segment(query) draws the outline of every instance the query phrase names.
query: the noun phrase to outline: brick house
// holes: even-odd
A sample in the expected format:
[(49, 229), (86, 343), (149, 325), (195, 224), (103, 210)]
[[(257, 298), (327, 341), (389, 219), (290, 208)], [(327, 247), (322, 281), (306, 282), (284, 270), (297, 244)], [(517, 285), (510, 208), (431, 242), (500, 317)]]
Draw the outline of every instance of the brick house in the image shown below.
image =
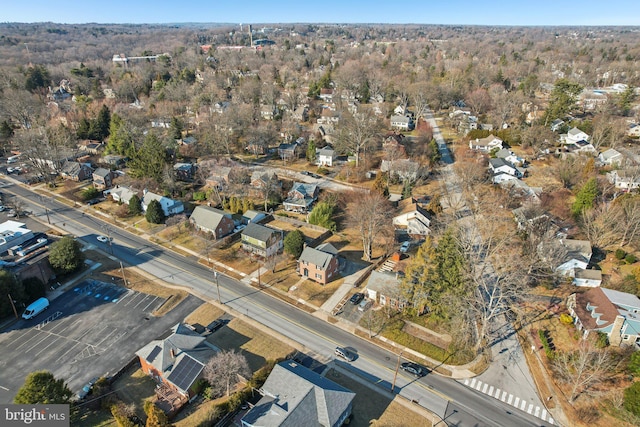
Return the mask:
[(189, 219), (190, 223), (193, 224), (196, 230), (211, 234), (215, 239), (219, 239), (231, 233), (234, 228), (234, 222), (231, 215), (221, 210), (206, 206), (197, 206), (192, 213)]
[(298, 260), (298, 273), (302, 276), (315, 281), (323, 285), (331, 281), (338, 272), (339, 267), (338, 252), (336, 248), (332, 245), (327, 243), (321, 245), (316, 248), (312, 248), (308, 246), (305, 247)]
[(115, 176), (111, 170), (104, 168), (97, 168), (93, 173), (92, 178), (94, 187), (99, 190), (105, 190), (111, 188), (113, 184), (113, 180)]

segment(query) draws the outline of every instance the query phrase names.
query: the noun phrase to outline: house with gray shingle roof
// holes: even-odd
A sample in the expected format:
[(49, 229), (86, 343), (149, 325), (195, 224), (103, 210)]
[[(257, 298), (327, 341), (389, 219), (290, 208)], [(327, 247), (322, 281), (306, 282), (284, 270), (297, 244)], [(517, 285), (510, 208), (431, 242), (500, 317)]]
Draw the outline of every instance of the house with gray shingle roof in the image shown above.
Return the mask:
[(160, 383), (168, 385), (187, 399), (195, 395), (194, 388), (195, 383), (202, 375), (205, 365), (216, 352), (215, 348), (207, 344), (205, 338), (190, 329), (183, 324), (177, 324), (172, 328), (169, 336), (163, 339), (153, 340), (136, 352), (141, 364), (142, 370)]
[(221, 210), (207, 206), (197, 206), (192, 213), (189, 219), (189, 222), (194, 225), (195, 229), (212, 235), (214, 239), (219, 239), (231, 233), (234, 228), (234, 222), (232, 218), (232, 215)]
[(280, 252), (283, 248), (283, 232), (279, 230), (252, 222), (248, 224), (241, 234), (242, 249), (247, 252), (265, 259), (270, 257)]
[(184, 206), (182, 202), (177, 200), (172, 199), (168, 197), (163, 196), (144, 190), (143, 193), (143, 197), (141, 203), (144, 212), (146, 212), (148, 206), (153, 200), (157, 200), (160, 204), (166, 217), (184, 212)]
[(389, 305), (399, 310), (406, 306), (407, 302), (401, 295), (400, 286), (400, 280), (397, 275), (373, 270), (375, 271), (372, 271), (365, 288), (367, 298), (382, 305)]
[(314, 184), (310, 184), (295, 182), (291, 190), (288, 194), (287, 198), (283, 203), (285, 210), (299, 212), (305, 212), (309, 211), (312, 205), (317, 199), (319, 191), (318, 186)]
[(351, 414), (355, 393), (341, 386), (294, 361), (288, 360), (276, 365), (260, 390), (263, 396), (257, 404), (241, 419), (242, 427), (272, 427), (305, 426), (339, 427), (343, 425), (345, 421)]
[(103, 195), (106, 197), (110, 195), (115, 202), (122, 203), (128, 205), (130, 200), (133, 195), (138, 195), (138, 191), (125, 186), (116, 186), (116, 187), (103, 191)]
[(339, 265), (337, 254), (338, 252), (335, 247), (327, 243), (314, 248), (306, 246), (298, 259), (298, 273), (302, 276), (315, 281), (323, 285), (331, 281), (334, 276), (338, 273)]

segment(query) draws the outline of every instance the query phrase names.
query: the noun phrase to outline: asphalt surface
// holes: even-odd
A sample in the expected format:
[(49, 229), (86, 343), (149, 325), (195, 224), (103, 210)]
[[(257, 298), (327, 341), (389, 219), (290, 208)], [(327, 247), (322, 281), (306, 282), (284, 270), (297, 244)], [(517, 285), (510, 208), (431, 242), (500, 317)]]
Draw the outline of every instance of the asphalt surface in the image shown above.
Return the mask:
[(17, 321), (0, 334), (0, 403), (10, 403), (29, 372), (40, 370), (50, 371), (58, 378), (64, 378), (72, 391), (77, 392), (90, 378), (112, 375), (133, 358), (135, 352), (146, 343), (158, 337), (200, 305), (202, 301), (191, 295), (163, 317), (155, 318), (150, 314), (165, 301), (161, 298), (137, 292), (109, 283), (85, 280), (73, 287), (51, 302), (50, 307), (32, 319)]
[[(336, 361), (350, 370), (388, 390), (394, 382), (394, 376), (398, 355), (383, 349), (350, 333), (229, 277), (219, 273), (220, 290), (222, 303), (237, 313), (251, 318), (299, 343), (305, 351), (322, 361), (331, 361), (334, 357), (333, 350), (336, 345), (346, 346), (355, 350), (359, 357), (352, 363)], [(417, 404), (433, 411), (449, 425), (462, 426), (531, 426), (550, 425), (505, 403), (482, 394), (453, 380), (432, 374), (418, 380), (403, 372), (399, 372), (395, 381), (394, 392), (398, 393)], [(211, 271), (198, 264), (196, 260), (173, 253), (125, 231), (110, 227), (108, 231), (113, 240), (112, 246), (104, 248), (127, 264), (136, 266), (165, 281), (186, 287), (207, 299), (218, 300)], [(95, 244), (95, 236), (104, 233), (104, 223), (48, 198), (48, 205), (50, 221), (90, 243)], [(44, 209), (28, 189), (13, 185), (6, 189), (33, 201), (30, 207), (36, 216), (46, 220)]]

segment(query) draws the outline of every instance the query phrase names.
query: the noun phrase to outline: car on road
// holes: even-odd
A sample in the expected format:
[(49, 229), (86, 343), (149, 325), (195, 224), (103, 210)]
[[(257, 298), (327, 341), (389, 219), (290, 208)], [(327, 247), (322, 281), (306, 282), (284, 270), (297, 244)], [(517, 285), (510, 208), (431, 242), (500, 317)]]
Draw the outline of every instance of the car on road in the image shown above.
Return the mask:
[(336, 347), (334, 351), (335, 355), (346, 360), (347, 361), (351, 362), (355, 360), (356, 358), (356, 354), (342, 347)]
[(105, 236), (101, 235), (100, 235), (96, 237), (99, 242), (105, 243), (109, 242), (109, 238)]
[(11, 218), (16, 217), (17, 215), (16, 211), (14, 209), (10, 209), (7, 215), (7, 216)]
[(93, 378), (83, 386), (81, 390), (78, 392), (76, 396), (78, 400), (82, 400), (86, 398), (91, 392), (93, 388), (93, 387), (98, 380), (100, 378), (94, 377), (96, 378)]
[(309, 175), (313, 178), (317, 179), (321, 179), (322, 177), (320, 175), (313, 173), (312, 173)]
[(310, 174), (310, 172), (306, 171), (301, 171), (301, 174), (307, 176), (311, 175)]
[(417, 377), (421, 377), (425, 376), (428, 372), (426, 368), (419, 365), (415, 363), (409, 362), (405, 362), (401, 364), (401, 369)]
[(411, 245), (409, 241), (404, 241), (406, 242), (403, 242), (400, 248), (400, 252), (402, 253), (406, 253), (410, 247), (410, 245)]
[(351, 304), (355, 305), (360, 303), (364, 298), (364, 294), (362, 293), (356, 293), (352, 295), (352, 296), (349, 300)]

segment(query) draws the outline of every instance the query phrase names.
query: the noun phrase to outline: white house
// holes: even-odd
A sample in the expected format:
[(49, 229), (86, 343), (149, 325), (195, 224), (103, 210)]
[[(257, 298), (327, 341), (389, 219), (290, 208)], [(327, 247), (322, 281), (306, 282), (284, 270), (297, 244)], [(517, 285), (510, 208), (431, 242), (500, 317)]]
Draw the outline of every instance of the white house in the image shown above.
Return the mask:
[(615, 170), (608, 173), (607, 176), (610, 183), (614, 184), (615, 188), (625, 191), (636, 190), (640, 187), (640, 172), (632, 170)]
[(483, 151), (484, 152), (489, 152), (494, 149), (500, 149), (504, 148), (503, 141), (499, 138), (493, 135), (490, 135), (485, 138), (472, 140), (469, 143), (469, 148), (473, 150)]
[(319, 166), (327, 166), (332, 167), (335, 160), (337, 156), (335, 150), (329, 147), (327, 147), (320, 149), (316, 149), (316, 164)]
[(391, 128), (401, 130), (405, 130), (405, 131), (413, 129), (413, 122), (411, 118), (407, 116), (392, 115), (390, 119)]
[(408, 198), (399, 203), (400, 213), (392, 218), (392, 223), (395, 230), (407, 233), (409, 235), (427, 236), (430, 232), (430, 220), (428, 212), (424, 209), (412, 198)]
[[(564, 135), (564, 144), (574, 144), (582, 140), (589, 141), (590, 137), (589, 135), (574, 126), (572, 129), (570, 129), (566, 135)], [(562, 140), (562, 135), (561, 138)]]
[(584, 287), (597, 287), (601, 285), (602, 279), (602, 273), (600, 270), (592, 269), (584, 269), (586, 270), (579, 269), (575, 269), (575, 275), (573, 279), (573, 284), (577, 286)]
[(586, 270), (592, 255), (592, 248), (589, 241), (568, 239), (560, 239), (558, 242), (562, 247), (565, 252), (563, 259), (558, 267), (556, 267), (556, 271), (566, 276), (575, 277), (576, 271), (581, 270)]
[(492, 172), (496, 175), (501, 173), (505, 173), (513, 176), (517, 178), (521, 178), (523, 174), (518, 168), (506, 160), (502, 158), (493, 158), (489, 160), (489, 167)]
[(116, 187), (103, 191), (103, 195), (106, 197), (110, 195), (115, 202), (122, 203), (128, 205), (131, 197), (138, 194), (138, 192), (127, 187), (123, 186), (116, 186)]
[(640, 137), (640, 124), (638, 124), (632, 123), (632, 125), (631, 123), (627, 132), (627, 135), (631, 137)]
[(511, 163), (516, 166), (521, 166), (525, 164), (525, 159), (522, 158), (518, 156), (510, 150), (506, 149), (501, 149), (495, 153), (496, 158), (501, 158)]
[(163, 196), (158, 195), (154, 193), (144, 190), (143, 192), (144, 194), (142, 200), (142, 207), (145, 212), (152, 200), (157, 200), (160, 204), (162, 208), (164, 213), (167, 217), (172, 215), (179, 214), (184, 212), (184, 206), (182, 202)]
[(602, 164), (613, 166), (617, 165), (618, 166), (622, 164), (624, 160), (624, 156), (618, 151), (612, 148), (611, 148), (599, 154), (598, 158)]

